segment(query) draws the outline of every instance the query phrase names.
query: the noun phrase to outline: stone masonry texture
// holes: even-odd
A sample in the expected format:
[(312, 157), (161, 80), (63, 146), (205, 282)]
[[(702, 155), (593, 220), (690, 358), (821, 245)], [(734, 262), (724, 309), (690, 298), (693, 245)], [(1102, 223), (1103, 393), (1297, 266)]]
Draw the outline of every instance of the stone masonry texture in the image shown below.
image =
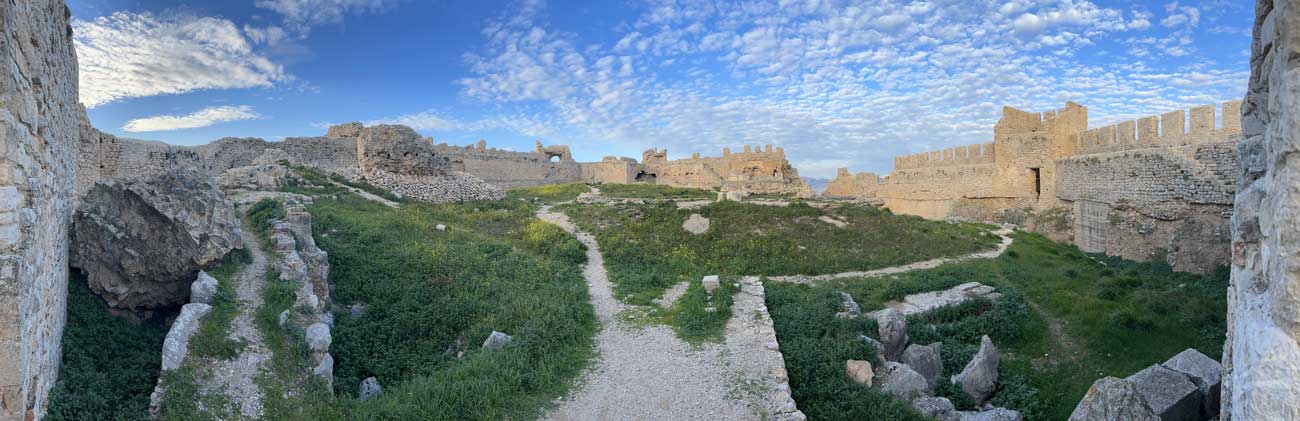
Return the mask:
[(68, 225), (72, 213), (79, 117), (84, 111), (78, 103), (78, 68), (71, 36), (70, 13), (63, 0), (0, 1), (0, 420), (40, 418), (46, 409), (48, 392), (57, 379), (62, 331), (64, 327), (68, 270)]
[(1232, 270), (1228, 296), (1228, 333), (1224, 351), (1221, 420), (1267, 420), (1300, 419), (1300, 330), (1300, 233), (1300, 136), (1300, 0), (1258, 0), (1251, 60), (1251, 76), (1242, 110), (1244, 139), (1239, 148), (1240, 169), (1237, 174), (1235, 210), (1232, 220)]

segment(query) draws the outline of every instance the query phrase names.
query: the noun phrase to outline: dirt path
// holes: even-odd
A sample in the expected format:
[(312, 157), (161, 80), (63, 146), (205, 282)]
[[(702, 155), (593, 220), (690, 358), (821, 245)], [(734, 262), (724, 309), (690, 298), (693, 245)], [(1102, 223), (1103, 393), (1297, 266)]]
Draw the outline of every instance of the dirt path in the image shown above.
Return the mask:
[(995, 258), (1001, 256), (1015, 240), (1009, 236), (1013, 231), (1007, 228), (1003, 228), (992, 232), (999, 236), (1002, 240), (994, 250), (970, 254), (956, 257), (935, 259), (903, 265), (867, 271), (857, 271), (813, 276), (805, 275), (775, 276), (766, 278), (775, 281), (797, 283), (814, 283), (838, 279), (864, 277), (879, 277), (899, 274), (912, 271), (931, 269), (944, 265), (975, 259)]
[(1050, 368), (1063, 363), (1078, 361), (1086, 356), (1085, 352), (1074, 337), (1067, 334), (1064, 329), (1064, 323), (1061, 319), (1046, 312), (1037, 303), (1030, 299), (1024, 300), (1031, 308), (1043, 318), (1046, 323), (1052, 338), (1052, 350), (1050, 354), (1032, 359), (1033, 366), (1039, 370)]
[[(738, 294), (725, 342), (694, 347), (680, 340), (670, 327), (661, 325), (638, 327), (621, 324), (615, 317), (628, 306), (614, 297), (599, 247), (594, 237), (578, 230), (565, 214), (552, 213), (548, 205), (538, 212), (538, 217), (571, 233), (588, 248), (583, 275), (588, 284), (590, 299), (602, 327), (597, 337), (599, 356), (575, 389), (545, 417), (552, 420), (633, 419), (639, 420), (724, 419), (772, 419), (778, 405), (771, 404), (772, 395), (789, 401), (788, 410), (794, 410), (788, 385), (778, 386), (770, 379), (777, 373), (784, 382), (784, 363), (777, 349), (769, 317), (755, 318), (754, 311), (761, 309), (767, 315), (761, 296), (761, 284), (757, 285), (758, 299), (753, 298), (753, 285), (746, 286), (752, 295)], [(773, 364), (779, 364), (779, 374)]]
[(246, 345), (235, 359), (219, 361), (211, 364), (201, 384), (204, 393), (220, 393), (228, 398), (230, 403), (246, 418), (261, 419), (263, 412), (262, 395), (254, 380), (260, 372), (262, 364), (271, 358), (271, 351), (266, 347), (264, 339), (254, 323), (254, 315), (263, 303), (262, 293), (265, 286), (267, 258), (258, 239), (251, 230), (245, 229), (242, 233), (243, 246), (250, 252), (253, 260), (237, 276), (236, 292), (239, 303), (239, 314), (232, 320), (229, 338), (245, 342)]

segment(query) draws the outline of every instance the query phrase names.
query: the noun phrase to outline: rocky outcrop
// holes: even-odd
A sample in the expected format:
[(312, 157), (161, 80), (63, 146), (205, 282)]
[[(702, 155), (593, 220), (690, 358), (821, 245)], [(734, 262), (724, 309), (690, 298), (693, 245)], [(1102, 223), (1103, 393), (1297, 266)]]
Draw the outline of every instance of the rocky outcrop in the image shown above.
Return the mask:
[(1218, 397), (1221, 376), (1219, 363), (1193, 349), (1187, 349), (1161, 364), (1153, 365), (1124, 379), (1107, 377), (1097, 381), (1079, 403), (1070, 419), (1074, 421), (1126, 419), (1143, 420), (1211, 420), (1219, 418)]
[(1147, 403), (1143, 396), (1130, 381), (1113, 377), (1106, 377), (1095, 381), (1085, 396), (1078, 404), (1070, 417), (1068, 421), (1108, 421), (1115, 420), (1156, 421), (1161, 420)]
[(190, 285), (190, 303), (212, 304), (215, 297), (218, 292), (219, 284), (217, 280), (205, 272), (200, 270), (196, 280)]
[(333, 301), (330, 294), (328, 254), (317, 246), (312, 235), (311, 216), (300, 203), (286, 204), (286, 214), (283, 220), (271, 220), (272, 232), (270, 241), (276, 257), (273, 266), (280, 274), (281, 279), (295, 284), (295, 305), (279, 315), (278, 325), (289, 332), (302, 332), (304, 341), (308, 348), (312, 365), (311, 372), (329, 385), (333, 385), (333, 374), (334, 360), (329, 351), (332, 343)]
[(1257, 0), (1251, 63), (1252, 72), (1242, 112), (1244, 137), (1238, 152), (1241, 167), (1238, 173), (1232, 227), (1232, 269), (1228, 298), (1228, 334), (1223, 356), (1222, 420), (1300, 419), (1300, 351), (1300, 259), (1300, 225), (1295, 223), (1300, 207), (1300, 117), (1300, 51), (1300, 0)]
[(217, 263), (229, 252), (241, 244), (239, 220), (222, 192), (205, 177), (194, 171), (176, 171), (146, 180), (109, 180), (98, 183), (82, 200), (74, 218), (72, 264), (86, 273), (90, 288), (116, 309), (139, 311), (185, 303), (191, 284), (200, 269)]
[(62, 0), (0, 1), (0, 93), (0, 419), (41, 418), (47, 407), (47, 393), (57, 380), (68, 283), (67, 247), (68, 226), (75, 204), (73, 193), (76, 174), (77, 122), (84, 112), (78, 104), (78, 68), (71, 35), (70, 12)]

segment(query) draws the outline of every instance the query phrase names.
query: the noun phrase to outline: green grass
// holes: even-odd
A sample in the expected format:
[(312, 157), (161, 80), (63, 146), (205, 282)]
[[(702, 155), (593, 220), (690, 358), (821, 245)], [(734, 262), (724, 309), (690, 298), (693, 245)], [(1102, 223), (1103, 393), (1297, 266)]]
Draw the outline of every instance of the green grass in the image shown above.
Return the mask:
[[(1005, 295), (995, 302), (980, 300), (909, 317), (909, 333), (914, 343), (943, 342), (944, 376), (956, 375), (977, 350), (980, 336), (987, 333), (1003, 352), (999, 389), (992, 403), (1024, 412), (1028, 419), (1066, 419), (1093, 381), (1104, 376), (1125, 377), (1149, 365), (1163, 361), (1190, 346), (1217, 360), (1224, 335), (1226, 271), (1206, 276), (1172, 272), (1165, 263), (1140, 263), (1082, 253), (1073, 246), (1053, 242), (1037, 234), (1017, 233), (1016, 242), (1001, 258), (969, 261), (887, 278), (837, 280), (812, 286), (767, 282), (768, 302), (787, 363), (796, 400), (811, 419), (836, 419), (853, 411), (881, 411), (879, 402), (867, 399), (845, 399), (839, 394), (857, 387), (843, 375), (845, 359), (866, 359), (869, 350), (858, 347), (853, 339), (862, 334), (877, 338), (875, 322), (838, 320), (833, 315), (840, 310), (838, 291), (850, 292), (865, 312), (883, 308), (884, 303), (913, 293), (941, 289), (974, 280), (994, 286)], [(950, 386), (942, 386), (938, 393), (951, 399), (961, 410), (972, 405)], [(1062, 336), (1057, 338), (1050, 326), (1058, 321)]]
[[(338, 313), (331, 348), (335, 361), (335, 404), (320, 403), (325, 398), (275, 404), (267, 416), (273, 419), (509, 419), (537, 417), (544, 406), (567, 390), (593, 354), (593, 339), (597, 326), (580, 271), (586, 253), (577, 241), (559, 229), (536, 221), (533, 206), (519, 201), (486, 202), (437, 206), (411, 203), (392, 209), (347, 194), (338, 199), (318, 199), (309, 209), (313, 216), (316, 241), (329, 253), (335, 301), (341, 304), (365, 303), (368, 309), (360, 318)], [(268, 304), (258, 323), (270, 327), (279, 310), (291, 304), (291, 286), (274, 286), (268, 289)], [(375, 375), (384, 387), (384, 395), (364, 403), (353, 399), (361, 379)], [(478, 347), (493, 329), (513, 335), (514, 342), (502, 352), (483, 352)], [(278, 358), (291, 362), (302, 345), (289, 343), (272, 344)], [(469, 345), (462, 359), (445, 352), (462, 335)], [(436, 224), (447, 224), (448, 231), (434, 230)], [(262, 380), (263, 387), (278, 385)]]
[(614, 198), (666, 199), (714, 199), (718, 196), (716, 191), (702, 189), (675, 187), (664, 185), (642, 184), (602, 184), (598, 186), (603, 196)]
[(232, 339), (228, 337), (232, 321), (239, 313), (239, 302), (235, 288), (239, 273), (246, 265), (252, 262), (252, 256), (246, 249), (236, 249), (224, 256), (222, 264), (208, 273), (218, 280), (218, 290), (212, 301), (212, 311), (204, 317), (198, 330), (191, 339), (188, 347), (191, 357), (225, 360), (234, 359), (246, 345), (243, 341)]
[(160, 320), (151, 320), (137, 326), (109, 314), (107, 305), (90, 291), (84, 278), (74, 270), (69, 282), (67, 304), (67, 320), (62, 339), (63, 350), (59, 380), (50, 394), (47, 420), (148, 420), (149, 398), (159, 374), (161, 350), (166, 331)]
[(590, 192), (590, 189), (586, 183), (580, 183), (555, 184), (511, 189), (506, 192), (506, 196), (508, 200), (514, 200), (523, 199), (533, 201), (537, 203), (553, 204), (575, 200), (579, 194)]

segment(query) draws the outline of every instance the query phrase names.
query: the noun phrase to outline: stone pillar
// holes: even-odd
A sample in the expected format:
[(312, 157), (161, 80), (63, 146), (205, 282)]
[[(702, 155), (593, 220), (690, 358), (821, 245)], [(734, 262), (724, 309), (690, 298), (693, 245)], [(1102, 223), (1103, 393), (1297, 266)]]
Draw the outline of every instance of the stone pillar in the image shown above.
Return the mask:
[(65, 322), (68, 275), (68, 227), (73, 209), (80, 120), (85, 114), (78, 102), (78, 75), (76, 57), (71, 39), (70, 14), (63, 0), (0, 1), (0, 102), (0, 420), (40, 419), (47, 408), (48, 392), (57, 380), (61, 338)]
[(1228, 292), (1228, 329), (1223, 358), (1222, 420), (1300, 419), (1300, 245), (1300, 63), (1293, 58), (1300, 55), (1300, 0), (1258, 0), (1251, 60), (1252, 74), (1242, 110), (1243, 140), (1239, 147), (1240, 165), (1234, 214), (1232, 218), (1233, 252), (1231, 283)]

